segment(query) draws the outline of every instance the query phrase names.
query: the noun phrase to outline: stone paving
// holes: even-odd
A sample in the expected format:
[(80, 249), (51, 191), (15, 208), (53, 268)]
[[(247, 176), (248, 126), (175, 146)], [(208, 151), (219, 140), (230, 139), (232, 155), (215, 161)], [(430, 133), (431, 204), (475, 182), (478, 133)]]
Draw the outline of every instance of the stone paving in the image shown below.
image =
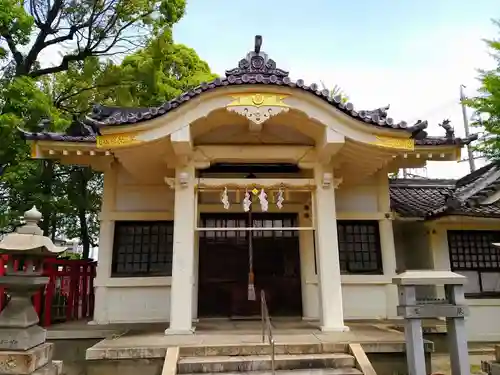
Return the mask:
[[(198, 324), (194, 335), (165, 335), (163, 330), (146, 331), (133, 327), (105, 339), (87, 350), (87, 359), (136, 358), (151, 358), (164, 356), (167, 348), (172, 346), (191, 347), (232, 346), (241, 346), (262, 345), (261, 327), (260, 322), (236, 321), (223, 320), (219, 321), (206, 320)], [(317, 324), (299, 321), (273, 320), (273, 335), (277, 345), (321, 345), (357, 343), (362, 343), (366, 352), (404, 352), (404, 337), (402, 333), (381, 324), (351, 323), (349, 332), (322, 332), (317, 328)], [(427, 349), (432, 351), (432, 344), (429, 343)]]

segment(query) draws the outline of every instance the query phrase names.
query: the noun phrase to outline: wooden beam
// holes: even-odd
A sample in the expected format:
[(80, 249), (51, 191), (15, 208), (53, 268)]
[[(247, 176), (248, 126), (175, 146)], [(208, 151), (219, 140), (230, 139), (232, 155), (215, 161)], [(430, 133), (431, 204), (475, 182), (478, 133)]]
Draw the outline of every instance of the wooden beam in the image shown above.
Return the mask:
[(317, 146), (318, 154), (319, 161), (324, 164), (329, 164), (333, 156), (339, 152), (341, 148), (345, 145), (345, 137), (330, 128), (325, 126), (323, 130), (323, 135), (321, 140)]
[(214, 190), (221, 189), (226, 187), (230, 190), (245, 188), (274, 188), (278, 189), (283, 186), (289, 189), (302, 190), (309, 191), (315, 189), (315, 184), (314, 179), (301, 178), (293, 179), (289, 178), (279, 179), (268, 178), (264, 179), (230, 178), (199, 178), (195, 186), (200, 189)]
[(218, 162), (218, 161), (231, 162), (255, 162), (268, 161), (298, 163), (300, 161), (313, 161), (316, 155), (313, 146), (257, 145), (207, 145), (203, 146), (196, 146), (194, 149), (193, 161), (197, 163)]
[(171, 134), (171, 140), (174, 152), (178, 156), (186, 156), (191, 154), (193, 150), (192, 140), (191, 135), (190, 126), (188, 125), (177, 130)]

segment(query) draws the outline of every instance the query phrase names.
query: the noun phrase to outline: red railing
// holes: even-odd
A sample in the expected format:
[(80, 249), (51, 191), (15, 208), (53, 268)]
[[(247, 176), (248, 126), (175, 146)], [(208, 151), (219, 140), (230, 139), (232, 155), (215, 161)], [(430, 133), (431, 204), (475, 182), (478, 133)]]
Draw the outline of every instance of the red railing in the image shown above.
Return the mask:
[[(92, 318), (94, 309), (94, 280), (97, 262), (89, 260), (69, 260), (49, 258), (44, 260), (43, 267), (43, 275), (49, 277), (48, 284), (32, 297), (34, 307), (39, 316), (41, 325), (47, 327), (53, 323)], [(0, 288), (0, 312), (6, 304), (7, 297), (3, 288)], [(4, 275), (7, 256), (0, 256), (0, 275)]]

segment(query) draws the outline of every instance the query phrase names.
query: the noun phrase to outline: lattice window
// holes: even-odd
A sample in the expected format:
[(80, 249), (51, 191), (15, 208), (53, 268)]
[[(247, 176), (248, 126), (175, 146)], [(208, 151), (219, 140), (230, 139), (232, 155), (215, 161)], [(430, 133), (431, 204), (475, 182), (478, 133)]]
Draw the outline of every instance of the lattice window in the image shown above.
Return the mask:
[[(247, 227), (247, 221), (245, 215), (238, 215), (202, 214), (200, 218), (200, 227), (205, 228), (243, 228)], [(246, 244), (248, 233), (247, 231), (224, 231), (218, 230), (220, 231), (202, 231), (198, 232), (200, 239), (206, 243), (222, 243), (224, 244), (231, 243), (239, 245)]]
[[(273, 216), (263, 217), (264, 218), (258, 217), (253, 219), (253, 226), (259, 228), (289, 228), (298, 227), (297, 215), (287, 215), (285, 216), (281, 216), (277, 218)], [(265, 238), (285, 238), (298, 237), (299, 231), (295, 230), (269, 230), (265, 231), (254, 231), (252, 235), (256, 238), (262, 237)]]
[(340, 266), (342, 273), (365, 274), (383, 274), (381, 255), (379, 228), (377, 221), (337, 221)]
[(500, 242), (500, 231), (448, 231), (448, 243), (451, 267), (452, 271), (462, 274), (468, 278), (468, 282), (465, 286), (465, 290), (466, 294), (471, 296), (478, 295), (490, 296), (491, 295), (500, 295), (500, 250), (491, 244)]
[[(275, 228), (278, 230), (268, 230), (264, 231), (258, 230), (252, 230), (252, 238), (290, 238), (298, 236), (298, 230), (279, 230), (279, 228), (292, 228), (298, 226), (297, 215), (291, 214), (274, 214), (252, 213), (253, 228)], [(214, 214), (202, 214), (200, 220), (200, 228), (244, 228), (249, 227), (249, 214), (224, 214), (220, 215)], [(233, 231), (229, 230), (225, 231), (220, 230), (216, 231), (205, 230), (199, 232), (199, 236), (207, 242), (227, 242), (230, 238), (237, 243), (246, 243), (248, 240), (249, 231)]]
[(112, 277), (155, 276), (172, 276), (173, 231), (173, 221), (167, 221), (149, 222), (141, 221), (137, 222), (125, 221), (125, 222), (115, 222), (115, 231), (113, 251)]

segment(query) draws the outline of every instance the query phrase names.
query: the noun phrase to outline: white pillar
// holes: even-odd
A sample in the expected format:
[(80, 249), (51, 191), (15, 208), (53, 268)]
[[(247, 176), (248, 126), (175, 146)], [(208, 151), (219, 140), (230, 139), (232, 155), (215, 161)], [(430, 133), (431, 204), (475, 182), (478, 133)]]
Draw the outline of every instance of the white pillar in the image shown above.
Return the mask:
[[(304, 320), (311, 320), (317, 318), (317, 311), (318, 297), (316, 285), (313, 283), (315, 279), (315, 275), (314, 232), (307, 230), (299, 231), (300, 251), (300, 257), (302, 304), (302, 315)], [(304, 227), (312, 227), (311, 210), (299, 212), (299, 226)]]
[(95, 295), (93, 319), (89, 324), (109, 324), (108, 307), (109, 300), (107, 294), (108, 289), (107, 284), (111, 276), (113, 249), (114, 227), (114, 221), (105, 219), (100, 221), (99, 247), (98, 263), (96, 269), (96, 277), (94, 282), (95, 290)]
[(396, 275), (396, 270), (397, 266), (396, 261), (396, 255), (392, 222), (390, 219), (383, 219), (379, 221), (380, 244), (381, 248), (382, 264), (384, 276), (388, 277), (388, 283), (386, 286), (386, 317), (390, 319), (397, 318), (398, 293), (397, 286), (392, 284), (390, 280)]
[[(194, 247), (194, 269), (193, 274), (194, 278), (193, 287), (192, 313), (192, 317), (193, 321), (198, 321), (198, 301), (199, 279), (199, 232), (195, 232)], [(197, 217), (195, 220), (197, 221)], [(197, 204), (197, 202), (194, 203)]]
[(98, 261), (96, 271), (96, 277), (94, 283), (95, 291), (95, 295), (93, 319), (89, 324), (109, 324), (108, 307), (109, 302), (107, 285), (110, 278), (111, 278), (115, 222), (110, 218), (116, 206), (117, 166), (113, 162), (104, 173), (104, 178), (103, 193), (100, 217), (99, 246)]
[(194, 221), (195, 205), (194, 182), (194, 167), (191, 165), (176, 168), (175, 196), (174, 211), (174, 232), (172, 282), (170, 304), (170, 325), (164, 334), (189, 334), (193, 333), (192, 319), (193, 301), (194, 269), (195, 264), (194, 239), (195, 219)]
[(396, 274), (397, 265), (395, 244), (393, 227), (393, 223), (391, 219), (391, 210), (389, 186), (388, 174), (386, 169), (382, 169), (378, 174), (377, 178), (378, 194), (378, 211), (384, 214), (384, 219), (379, 220), (379, 235), (381, 251), (383, 275), (388, 278), (388, 283), (385, 288), (386, 290), (386, 318), (397, 318), (397, 308), (399, 297), (397, 286), (392, 283), (392, 279)]
[[(430, 224), (428, 227), (429, 247), (429, 251), (431, 252), (432, 265), (434, 270), (451, 270), (451, 265), (450, 261), (448, 240), (447, 233), (446, 229), (434, 224)], [(441, 285), (437, 285), (435, 288), (435, 293), (437, 298), (445, 298), (445, 288)]]
[[(316, 241), (317, 261), (320, 301), (320, 323), (322, 331), (345, 331), (349, 329), (344, 325), (342, 292), (337, 231), (337, 227), (335, 197), (335, 188), (333, 179), (332, 168), (317, 164), (314, 169), (315, 181), (317, 185), (314, 202), (314, 218), (316, 229)], [(323, 184), (330, 178), (330, 185)]]

